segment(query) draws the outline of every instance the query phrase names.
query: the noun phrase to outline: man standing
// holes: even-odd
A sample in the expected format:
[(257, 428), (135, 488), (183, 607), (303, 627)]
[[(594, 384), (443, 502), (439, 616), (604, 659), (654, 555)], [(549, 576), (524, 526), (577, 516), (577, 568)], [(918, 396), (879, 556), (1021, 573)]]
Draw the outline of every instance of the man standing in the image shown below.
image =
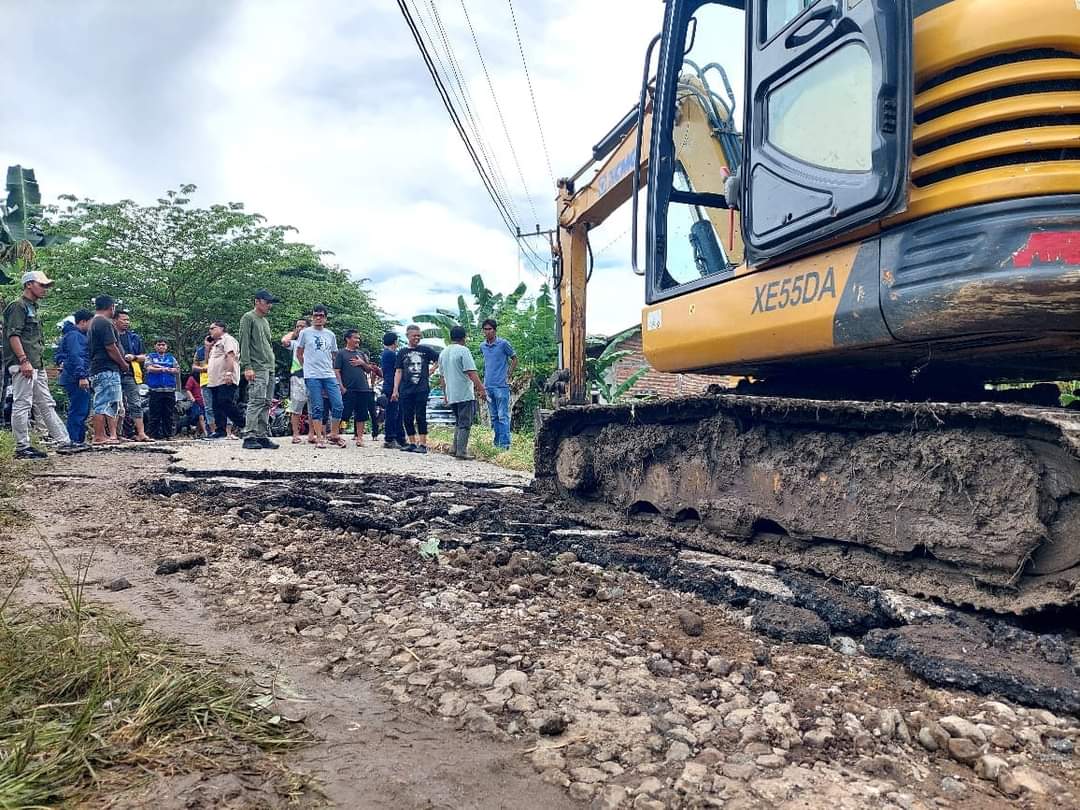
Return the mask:
[(386, 449), (406, 449), (407, 445), (399, 402), (391, 398), (394, 386), (398, 346), (398, 336), (396, 332), (386, 332), (383, 337), (383, 349), (380, 359), (380, 363), (382, 374), (382, 393), (386, 401), (384, 417), (384, 436)]
[(16, 446), (15, 457), (22, 459), (44, 458), (47, 454), (30, 445), (30, 415), (33, 408), (44, 417), (51, 437), (67, 450), (73, 449), (66, 428), (56, 413), (54, 400), (49, 390), (47, 377), (43, 366), (44, 341), (40, 318), (39, 303), (46, 295), (53, 282), (41, 271), (29, 271), (22, 276), (23, 295), (6, 307), (3, 315), (5, 340), (3, 347), (2, 360), (12, 379), (12, 394), (13, 398), (11, 426)]
[(439, 354), (433, 347), (420, 344), (421, 332), (419, 325), (407, 326), (406, 333), (408, 345), (399, 351), (396, 362), (394, 385), (391, 401), (400, 401), (405, 430), (408, 437), (407, 451), (427, 454), (427, 402), (430, 391), (429, 378), (432, 367), (438, 362)]
[(90, 409), (89, 359), (89, 345), (87, 335), (94, 314), (86, 310), (78, 310), (73, 315), (71, 320), (64, 322), (62, 339), (57, 355), (57, 361), (62, 364), (59, 382), (64, 389), (68, 397), (67, 431), (73, 445), (82, 446), (86, 438), (86, 423)]
[(487, 396), (494, 434), (494, 446), (503, 449), (508, 449), (511, 443), (509, 406), (510, 400), (510, 379), (516, 369), (518, 362), (515, 351), (508, 341), (496, 336), (497, 322), (490, 317), (482, 322), (482, 328), (485, 339), (480, 348), (484, 358), (484, 384), (487, 390)]
[(130, 313), (126, 310), (121, 310), (115, 314), (115, 325), (128, 370), (121, 375), (121, 382), (123, 398), (123, 411), (132, 419), (135, 429), (135, 441), (144, 442), (152, 441), (145, 431), (143, 401), (135, 375), (134, 366), (135, 362), (145, 368), (146, 358), (141, 337), (131, 329)]
[(173, 437), (175, 419), (177, 382), (180, 371), (178, 361), (168, 350), (168, 342), (160, 338), (154, 345), (154, 351), (146, 356), (146, 382), (150, 390), (149, 397), (149, 406), (150, 436), (156, 439), (167, 440)]
[(378, 431), (374, 397), (368, 375), (373, 372), (380, 373), (377, 368), (371, 364), (368, 354), (361, 350), (358, 329), (349, 329), (344, 333), (345, 348), (337, 352), (333, 362), (338, 381), (343, 389), (343, 409), (341, 419), (346, 424), (351, 417), (355, 417), (354, 439), (357, 447), (363, 446), (364, 427), (369, 415), (372, 423), (372, 437), (374, 441)]
[(114, 300), (109, 295), (99, 295), (95, 300), (95, 315), (89, 329), (90, 379), (93, 395), (92, 399), (94, 435), (93, 445), (113, 445), (119, 443), (117, 422), (122, 402), (121, 373), (128, 369), (128, 364), (120, 348), (119, 337), (113, 321)]
[[(301, 417), (308, 400), (307, 391), (303, 377), (303, 367), (297, 357), (297, 343), (300, 333), (312, 323), (306, 318), (298, 318), (293, 329), (282, 337), (281, 345), (292, 352), (292, 360), (290, 370), (290, 380), (289, 403), (287, 411), (290, 415), (290, 419), (292, 434), (292, 443), (297, 444), (303, 441), (301, 433)], [(315, 443), (314, 433), (309, 414), (308, 437), (310, 443)]]
[(312, 422), (317, 447), (326, 448), (324, 394), (330, 403), (330, 442), (339, 447), (347, 446), (340, 436), (340, 421), (343, 407), (341, 386), (334, 371), (333, 358), (337, 350), (336, 337), (333, 332), (325, 328), (327, 317), (326, 306), (320, 305), (313, 308), (313, 326), (302, 330), (297, 342), (297, 356), (303, 368), (304, 382), (307, 388), (309, 413)]
[(239, 344), (226, 330), (224, 321), (215, 321), (210, 325), (209, 334), (214, 342), (208, 358), (208, 388), (211, 393), (215, 417), (216, 431), (209, 437), (214, 439), (235, 438), (235, 434), (229, 434), (228, 423), (232, 421), (234, 430), (243, 425), (243, 418), (240, 414), (236, 399), (239, 379)]
[[(208, 358), (214, 342), (208, 334), (204, 339), (203, 344), (195, 352), (192, 364), (192, 372), (199, 375), (198, 383), (201, 389), (206, 389), (209, 380), (208, 369)], [(211, 398), (208, 394), (203, 399), (203, 407), (206, 431), (207, 434), (215, 432), (214, 416)]]
[(442, 351), (439, 357), (439, 364), (444, 384), (444, 398), (455, 414), (455, 429), (453, 451), (455, 457), (462, 460), (471, 460), (475, 458), (468, 451), (469, 434), (476, 417), (477, 399), (485, 397), (487, 393), (479, 378), (471, 351), (465, 345), (467, 331), (462, 326), (453, 326), (450, 331), (451, 344)]
[(259, 289), (253, 297), (253, 309), (243, 315), (240, 322), (240, 364), (248, 384), (248, 399), (243, 449), (277, 449), (278, 445), (270, 439), (268, 418), (274, 378), (275, 361), (271, 340), (271, 333), (267, 315), (278, 299), (265, 289)]

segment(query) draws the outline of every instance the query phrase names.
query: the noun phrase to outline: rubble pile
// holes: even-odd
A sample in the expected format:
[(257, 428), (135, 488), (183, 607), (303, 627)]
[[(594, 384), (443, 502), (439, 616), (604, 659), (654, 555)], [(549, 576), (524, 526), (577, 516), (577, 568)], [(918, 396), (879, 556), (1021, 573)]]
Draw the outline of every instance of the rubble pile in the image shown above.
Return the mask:
[[(670, 574), (673, 562), (644, 557), (634, 571), (594, 551), (617, 532), (578, 527), (569, 516), (551, 514), (542, 500), (517, 488), (453, 485), (371, 477), (355, 483), (168, 481), (144, 488), (147, 524), (130, 526), (125, 545), (150, 558), (205, 559), (206, 564), (159, 575), (195, 578), (229, 625), (245, 625), (264, 638), (299, 647), (330, 678), (370, 677), (392, 699), (467, 730), (516, 743), (544, 781), (562, 786), (576, 799), (600, 808), (741, 807), (784, 806), (853, 808), (994, 807), (1019, 799), (1027, 806), (1073, 807), (1080, 803), (1077, 745), (1080, 723), (1074, 714), (1029, 707), (960, 689), (932, 687), (891, 660), (868, 657), (859, 632), (834, 636), (836, 622), (789, 603), (755, 598), (768, 571), (741, 570), (752, 589), (731, 604), (708, 602), (693, 592), (666, 587), (641, 571)], [(1058, 638), (1058, 666), (1071, 667), (1076, 645)]]

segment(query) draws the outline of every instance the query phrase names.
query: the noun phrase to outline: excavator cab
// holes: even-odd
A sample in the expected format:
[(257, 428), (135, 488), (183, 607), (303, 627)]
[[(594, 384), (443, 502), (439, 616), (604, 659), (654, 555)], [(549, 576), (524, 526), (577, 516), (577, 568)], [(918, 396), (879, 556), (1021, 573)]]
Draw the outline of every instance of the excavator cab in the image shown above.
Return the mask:
[[(795, 253), (904, 210), (908, 183), (912, 113), (912, 17), (908, 0), (668, 0), (654, 97), (647, 226), (647, 304), (732, 278), (735, 265), (743, 259), (752, 267)], [(742, 137), (736, 134), (735, 95), (723, 67), (724, 63), (743, 73)], [(689, 136), (694, 115), (707, 117), (714, 144)], [(729, 272), (712, 272), (704, 257), (722, 253), (725, 245)], [(739, 245), (734, 234), (735, 210), (741, 212)]]

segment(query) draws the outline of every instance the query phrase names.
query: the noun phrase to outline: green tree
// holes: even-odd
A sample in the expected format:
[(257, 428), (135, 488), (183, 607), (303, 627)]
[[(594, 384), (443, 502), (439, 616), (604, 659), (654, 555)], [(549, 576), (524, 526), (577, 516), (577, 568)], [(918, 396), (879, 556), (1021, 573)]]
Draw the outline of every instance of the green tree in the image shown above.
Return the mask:
[[(519, 426), (531, 426), (531, 413), (541, 400), (541, 388), (544, 381), (554, 370), (557, 360), (554, 304), (550, 288), (544, 283), (535, 297), (526, 296), (527, 288), (523, 282), (508, 294), (493, 292), (478, 273), (471, 279), (470, 290), (473, 300), (470, 306), (463, 295), (458, 297), (456, 310), (441, 308), (433, 312), (417, 314), (413, 318), (418, 323), (432, 325), (422, 333), (427, 337), (448, 340), (450, 328), (458, 324), (468, 331), (468, 345), (476, 350), (484, 339), (481, 327), (484, 319), (493, 318), (498, 322), (498, 334), (510, 342), (519, 358), (518, 370), (511, 382), (511, 411)], [(483, 373), (483, 358), (481, 352), (475, 352), (478, 367)]]
[(287, 240), (292, 228), (267, 224), (262, 216), (246, 211), (242, 203), (216, 204), (204, 209), (191, 204), (195, 185), (184, 185), (146, 207), (129, 200), (109, 204), (63, 196), (65, 206), (46, 209), (47, 230), (71, 240), (39, 255), (39, 264), (57, 282), (44, 307), (45, 318), (59, 320), (79, 308), (89, 306), (94, 295), (107, 292), (130, 309), (137, 329), (148, 339), (166, 337), (181, 360), (188, 360), (212, 320), (221, 319), (235, 329), (242, 314), (250, 308), (253, 291), (265, 287), (282, 299), (271, 315), (274, 332), (283, 331), (300, 315), (319, 302), (329, 306), (335, 327), (356, 326), (370, 345), (376, 345), (386, 323), (363, 282), (350, 277), (347, 271), (324, 261), (329, 254), (305, 243)]
[[(604, 402), (615, 403), (622, 399), (638, 381), (650, 370), (647, 366), (636, 371), (620, 384), (614, 380), (614, 368), (618, 361), (632, 354), (630, 350), (621, 350), (617, 348), (636, 332), (639, 327), (633, 327), (608, 339), (602, 352), (596, 357), (586, 357), (586, 377), (591, 388), (597, 392)], [(605, 341), (593, 340), (594, 344), (604, 345)]]

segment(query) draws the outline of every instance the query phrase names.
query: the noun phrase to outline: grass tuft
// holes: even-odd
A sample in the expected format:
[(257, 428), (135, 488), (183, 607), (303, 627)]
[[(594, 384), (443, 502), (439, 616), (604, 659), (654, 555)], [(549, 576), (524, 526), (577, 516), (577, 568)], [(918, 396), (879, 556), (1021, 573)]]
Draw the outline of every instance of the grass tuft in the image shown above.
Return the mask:
[[(477, 458), (511, 470), (533, 472), (534, 468), (534, 439), (531, 435), (511, 433), (511, 447), (507, 450), (496, 448), (493, 443), (493, 435), (491, 429), (478, 423), (472, 430), (470, 436), (469, 449)], [(429, 435), (428, 439), (430, 448), (438, 452), (451, 453), (453, 444), (453, 428), (440, 425), (429, 426)]]
[(58, 568), (53, 572), (65, 600), (59, 606), (12, 608), (9, 591), (0, 597), (0, 807), (40, 807), (91, 800), (96, 791), (123, 789), (152, 775), (194, 771), (228, 772), (240, 758), (259, 751), (272, 752), (296, 746), (305, 740), (304, 732), (268, 712), (248, 684), (237, 686), (169, 643), (147, 636), (134, 623), (84, 599), (85, 575), (71, 580)]
[(14, 504), (20, 483), (26, 478), (28, 463), (14, 460), (15, 443), (12, 434), (8, 431), (0, 431), (0, 527), (24, 525), (27, 521), (27, 515)]

